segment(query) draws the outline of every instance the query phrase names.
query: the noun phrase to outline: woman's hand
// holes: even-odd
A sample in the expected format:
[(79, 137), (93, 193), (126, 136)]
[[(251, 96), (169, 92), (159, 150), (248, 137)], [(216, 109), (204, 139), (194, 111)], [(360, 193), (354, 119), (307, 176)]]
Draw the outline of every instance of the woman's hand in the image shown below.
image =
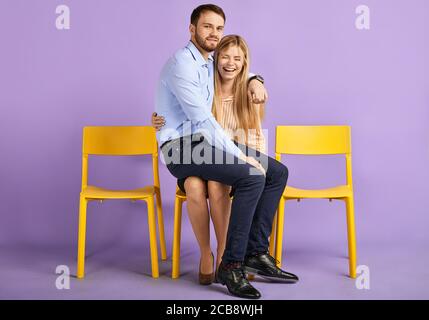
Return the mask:
[(155, 111), (152, 115), (152, 126), (158, 131), (165, 125), (165, 121), (164, 117), (160, 116), (159, 117)]

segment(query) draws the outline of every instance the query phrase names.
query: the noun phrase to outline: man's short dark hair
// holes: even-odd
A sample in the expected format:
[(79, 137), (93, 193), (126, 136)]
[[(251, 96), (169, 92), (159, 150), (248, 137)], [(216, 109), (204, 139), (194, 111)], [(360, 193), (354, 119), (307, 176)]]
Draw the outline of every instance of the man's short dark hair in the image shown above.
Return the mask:
[(211, 11), (221, 16), (224, 20), (225, 23), (226, 21), (226, 17), (224, 12), (223, 9), (216, 5), (212, 4), (203, 4), (194, 9), (191, 15), (191, 24), (195, 26), (197, 26), (198, 21), (200, 17), (203, 12)]

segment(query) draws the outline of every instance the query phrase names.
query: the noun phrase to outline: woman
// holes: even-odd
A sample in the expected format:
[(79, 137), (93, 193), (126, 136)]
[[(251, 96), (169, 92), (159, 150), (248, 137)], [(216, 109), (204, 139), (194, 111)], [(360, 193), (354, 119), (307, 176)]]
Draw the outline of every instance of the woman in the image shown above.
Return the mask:
[[(223, 36), (214, 54), (215, 88), (212, 111), (216, 119), (230, 137), (237, 143), (243, 144), (265, 154), (265, 139), (261, 129), (261, 123), (264, 113), (264, 106), (253, 104), (247, 93), (247, 86), (249, 70), (249, 51), (244, 39), (236, 35)], [(230, 195), (231, 187), (215, 181), (205, 181), (198, 177), (189, 177), (185, 179), (179, 179), (178, 184), (181, 190), (187, 194), (187, 205), (189, 218), (200, 248), (201, 257), (199, 271), (199, 283), (205, 285), (214, 282), (214, 274), (221, 261), (226, 242), (226, 237), (231, 206)], [(214, 268), (214, 257), (210, 248), (209, 219), (209, 210), (207, 204), (207, 196), (209, 200), (210, 213), (213, 223), (217, 240), (216, 268)], [(164, 118), (160, 116), (153, 116), (152, 121), (153, 126), (158, 130), (164, 123)]]

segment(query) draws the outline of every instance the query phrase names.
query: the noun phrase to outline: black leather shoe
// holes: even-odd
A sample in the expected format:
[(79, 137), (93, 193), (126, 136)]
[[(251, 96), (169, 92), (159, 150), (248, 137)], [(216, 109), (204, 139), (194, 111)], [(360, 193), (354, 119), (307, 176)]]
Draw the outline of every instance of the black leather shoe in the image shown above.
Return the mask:
[(233, 295), (241, 298), (254, 299), (259, 299), (261, 296), (260, 292), (252, 286), (246, 278), (244, 270), (242, 264), (240, 263), (229, 264), (225, 265), (222, 262), (217, 272), (217, 282), (227, 286), (229, 292)]
[(244, 263), (244, 267), (246, 271), (250, 274), (255, 274), (267, 279), (274, 281), (288, 283), (295, 283), (299, 280), (297, 276), (291, 273), (285, 271), (277, 267), (275, 259), (267, 253), (263, 252), (254, 255), (246, 256)]

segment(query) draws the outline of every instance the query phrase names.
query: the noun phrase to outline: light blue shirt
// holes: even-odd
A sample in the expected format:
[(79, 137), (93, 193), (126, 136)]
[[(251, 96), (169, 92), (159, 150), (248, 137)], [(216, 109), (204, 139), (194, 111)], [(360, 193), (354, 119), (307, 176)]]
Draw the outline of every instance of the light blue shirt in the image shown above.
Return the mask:
[(156, 104), (155, 111), (164, 117), (166, 123), (161, 130), (157, 132), (157, 138), (160, 145), (169, 140), (196, 133), (209, 134), (208, 141), (212, 145), (238, 157), (242, 152), (233, 142), (215, 119), (211, 111), (214, 92), (214, 70), (213, 57), (209, 56), (208, 60), (205, 59), (193, 43), (190, 41), (186, 47), (176, 52), (174, 56), (170, 58), (162, 69), (156, 94)]

